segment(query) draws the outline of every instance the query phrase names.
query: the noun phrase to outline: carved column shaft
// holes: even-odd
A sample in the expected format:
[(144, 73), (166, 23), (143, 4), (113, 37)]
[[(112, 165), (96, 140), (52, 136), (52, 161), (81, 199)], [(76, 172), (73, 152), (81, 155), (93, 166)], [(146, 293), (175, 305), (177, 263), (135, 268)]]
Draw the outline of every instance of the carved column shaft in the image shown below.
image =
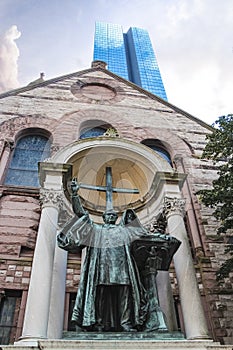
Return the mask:
[(14, 146), (13, 141), (9, 140), (5, 140), (7, 141), (4, 141), (4, 147), (3, 151), (1, 155), (0, 164), (0, 182), (2, 182), (4, 177), (7, 165), (8, 164), (11, 153), (12, 150)]
[(42, 189), (41, 192), (42, 210), (34, 256), (29, 289), (24, 321), (23, 331), (21, 339), (24, 340), (30, 339), (47, 338), (47, 332), (49, 313), (52, 277), (57, 226), (59, 208), (61, 204), (61, 195), (60, 191), (46, 190)]
[(182, 243), (178, 250), (174, 256), (174, 263), (179, 287), (181, 303), (184, 321), (186, 336), (189, 339), (205, 339), (209, 338), (208, 331), (203, 309), (202, 307), (200, 294), (197, 281), (187, 234), (183, 219), (185, 201), (180, 198), (171, 198), (165, 197), (165, 202), (164, 207), (168, 222), (168, 232), (173, 236), (180, 240)]

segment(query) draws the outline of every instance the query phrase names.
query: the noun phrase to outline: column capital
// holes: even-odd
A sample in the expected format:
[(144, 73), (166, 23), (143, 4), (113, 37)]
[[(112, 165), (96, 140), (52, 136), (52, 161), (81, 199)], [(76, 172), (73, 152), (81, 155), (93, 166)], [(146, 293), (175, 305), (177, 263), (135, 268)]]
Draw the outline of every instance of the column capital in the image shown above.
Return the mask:
[(185, 199), (174, 197), (164, 197), (164, 210), (167, 217), (174, 215), (179, 215), (183, 217), (185, 213)]
[(40, 202), (43, 208), (44, 207), (54, 207), (60, 210), (61, 208), (62, 210), (63, 202), (63, 196), (61, 191), (50, 190), (42, 188), (40, 190)]

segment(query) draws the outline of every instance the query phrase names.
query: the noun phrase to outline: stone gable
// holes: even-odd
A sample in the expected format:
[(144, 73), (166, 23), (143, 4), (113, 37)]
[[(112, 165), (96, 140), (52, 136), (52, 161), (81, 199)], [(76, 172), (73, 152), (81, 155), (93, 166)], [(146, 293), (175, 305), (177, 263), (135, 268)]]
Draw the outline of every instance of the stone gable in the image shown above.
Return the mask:
[[(108, 124), (117, 130), (120, 137), (139, 143), (146, 139), (160, 140), (170, 154), (174, 167), (178, 172), (187, 174), (187, 180), (183, 189), (183, 194), (186, 199), (187, 220), (189, 227), (189, 235), (196, 271), (212, 337), (217, 340), (229, 345), (232, 341), (233, 317), (232, 289), (233, 275), (221, 285), (217, 285), (215, 273), (225, 258), (224, 248), (226, 241), (225, 237), (217, 237), (217, 223), (212, 216), (212, 211), (201, 204), (195, 192), (210, 185), (217, 175), (215, 166), (209, 161), (200, 158), (206, 142), (205, 135), (211, 132), (211, 127), (175, 106), (121, 78), (103, 69), (95, 68), (46, 81), (34, 86), (29, 86), (0, 95), (0, 145), (2, 174), (0, 206), (0, 250), (1, 268), (0, 273), (1, 281), (0, 288), (17, 289), (28, 287), (33, 252), (36, 240), (40, 216), (40, 208), (38, 198), (38, 190), (26, 191), (18, 189), (14, 193), (14, 188), (4, 185), (5, 171), (9, 164), (10, 156), (19, 137), (26, 130), (31, 128), (44, 130), (49, 134), (52, 142), (52, 154), (78, 140), (82, 129), (89, 123)], [(78, 284), (80, 269), (74, 266), (72, 258), (68, 260), (67, 281), (67, 290), (73, 292)], [(179, 298), (174, 272), (171, 272), (175, 296)]]

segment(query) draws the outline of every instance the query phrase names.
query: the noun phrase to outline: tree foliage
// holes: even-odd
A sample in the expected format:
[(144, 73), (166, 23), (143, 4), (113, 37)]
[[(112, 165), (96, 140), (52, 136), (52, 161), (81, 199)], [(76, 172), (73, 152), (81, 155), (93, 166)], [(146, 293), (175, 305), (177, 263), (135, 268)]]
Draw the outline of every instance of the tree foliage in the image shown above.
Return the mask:
[[(233, 114), (228, 114), (230, 115), (220, 117), (214, 124), (215, 128), (212, 134), (207, 135), (207, 144), (203, 152), (202, 158), (211, 159), (218, 168), (218, 178), (214, 180), (211, 189), (198, 191), (204, 204), (213, 208), (214, 210), (213, 214), (220, 222), (220, 226), (217, 233), (226, 233), (228, 229), (233, 229)], [(229, 272), (233, 270), (233, 245), (231, 244), (227, 247), (227, 251), (232, 256), (222, 265), (217, 274), (218, 279), (228, 276)]]

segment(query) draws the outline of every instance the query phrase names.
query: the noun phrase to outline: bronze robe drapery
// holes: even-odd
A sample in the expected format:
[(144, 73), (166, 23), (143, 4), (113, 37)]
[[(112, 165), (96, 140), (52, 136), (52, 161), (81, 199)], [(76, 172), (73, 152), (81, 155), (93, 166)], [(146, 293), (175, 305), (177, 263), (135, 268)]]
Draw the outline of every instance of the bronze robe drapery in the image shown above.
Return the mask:
[(96, 307), (97, 287), (101, 285), (108, 286), (130, 285), (130, 294), (132, 308), (131, 313), (131, 319), (133, 327), (139, 327), (144, 324), (147, 314), (147, 309), (148, 305), (146, 298), (145, 291), (141, 283), (137, 267), (133, 258), (130, 252), (130, 244), (141, 236), (146, 234), (146, 230), (141, 225), (137, 217), (132, 223), (126, 224), (125, 219), (126, 212), (124, 214), (121, 223), (117, 225), (96, 224), (91, 221), (88, 214), (84, 215), (80, 218), (76, 217), (72, 218), (58, 235), (57, 239), (59, 247), (71, 252), (77, 252), (86, 246), (86, 255), (81, 276), (75, 304), (72, 316), (72, 320), (79, 326), (85, 328), (91, 327), (97, 323), (96, 314)]

